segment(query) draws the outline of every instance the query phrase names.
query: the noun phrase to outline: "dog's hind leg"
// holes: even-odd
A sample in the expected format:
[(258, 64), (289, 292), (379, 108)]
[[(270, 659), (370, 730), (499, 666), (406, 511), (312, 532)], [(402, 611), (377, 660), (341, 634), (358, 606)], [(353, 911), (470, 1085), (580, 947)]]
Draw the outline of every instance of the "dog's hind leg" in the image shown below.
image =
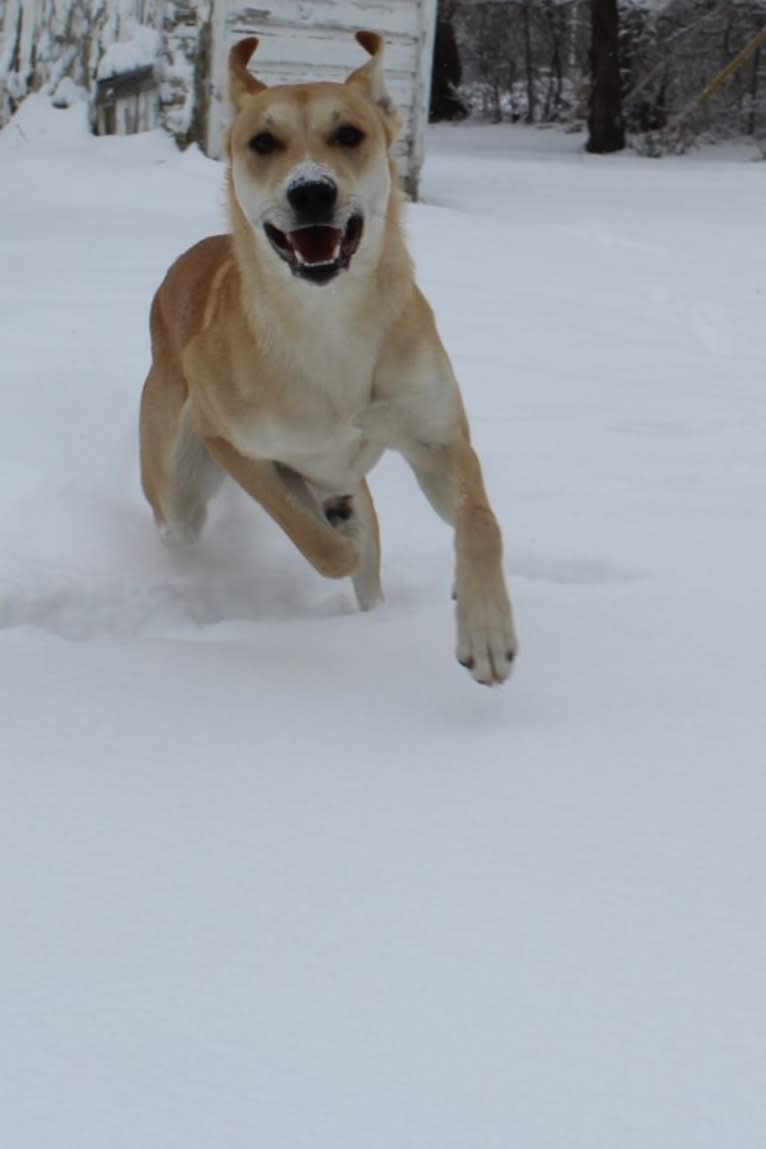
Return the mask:
[(351, 495), (333, 496), (323, 501), (323, 510), (329, 522), (337, 529), (355, 540), (359, 555), (359, 564), (352, 580), (358, 604), (361, 610), (368, 611), (383, 599), (380, 578), (380, 541), (378, 520), (368, 485), (363, 479), (353, 490)]
[(142, 396), (140, 428), (142, 485), (164, 539), (173, 544), (188, 544), (196, 541), (205, 522), (208, 502), (220, 485), (224, 474), (192, 427), (186, 386), (182, 378), (170, 378), (155, 365), (149, 373)]
[(187, 544), (195, 542), (202, 530), (207, 516), (207, 504), (220, 487), (224, 478), (224, 471), (212, 457), (203, 441), (193, 429), (188, 400), (179, 419), (177, 435), (172, 449), (170, 471), (170, 483), (166, 498), (166, 525), (168, 542)]

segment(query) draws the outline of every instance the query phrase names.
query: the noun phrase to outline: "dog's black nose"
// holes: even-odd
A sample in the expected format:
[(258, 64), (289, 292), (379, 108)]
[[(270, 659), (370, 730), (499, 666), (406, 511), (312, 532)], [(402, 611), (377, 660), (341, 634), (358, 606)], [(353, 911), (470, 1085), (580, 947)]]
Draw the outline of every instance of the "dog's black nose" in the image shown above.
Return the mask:
[(312, 223), (322, 223), (331, 220), (337, 199), (338, 190), (336, 184), (330, 178), (313, 180), (297, 180), (288, 186), (286, 193), (287, 200), (301, 222)]

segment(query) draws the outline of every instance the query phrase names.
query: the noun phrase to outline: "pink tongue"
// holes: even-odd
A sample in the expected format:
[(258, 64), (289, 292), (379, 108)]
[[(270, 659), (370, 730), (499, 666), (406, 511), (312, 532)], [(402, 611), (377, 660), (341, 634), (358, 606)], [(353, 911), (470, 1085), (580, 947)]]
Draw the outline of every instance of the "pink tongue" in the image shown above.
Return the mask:
[(324, 226), (316, 226), (301, 229), (290, 233), (289, 237), (294, 249), (300, 254), (307, 263), (332, 262), (337, 246), (343, 235), (340, 230)]

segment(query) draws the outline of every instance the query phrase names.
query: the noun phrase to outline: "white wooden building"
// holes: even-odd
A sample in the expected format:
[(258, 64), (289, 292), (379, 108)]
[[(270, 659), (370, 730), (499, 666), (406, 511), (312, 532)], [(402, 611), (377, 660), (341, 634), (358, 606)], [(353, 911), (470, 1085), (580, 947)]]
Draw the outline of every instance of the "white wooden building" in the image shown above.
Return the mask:
[(341, 80), (365, 58), (352, 33), (363, 27), (382, 33), (386, 42), (385, 64), (389, 89), (401, 112), (404, 126), (397, 149), (407, 191), (416, 196), (427, 119), (437, 0), (254, 0), (250, 5), (240, 0), (0, 0), (0, 127), (28, 92), (46, 88), (55, 100), (63, 78), (90, 92), (93, 130), (104, 133), (133, 131), (160, 125), (172, 132), (182, 145), (197, 141), (211, 156), (221, 156), (226, 124), (226, 62), (229, 47), (243, 36), (258, 35), (260, 43), (252, 68), (266, 84), (315, 80)]
[(213, 12), (212, 90), (208, 124), (207, 151), (214, 156), (221, 155), (226, 121), (226, 60), (231, 45), (246, 35), (258, 35), (259, 45), (250, 67), (266, 85), (314, 80), (341, 81), (364, 60), (364, 53), (354, 38), (354, 31), (365, 27), (383, 34), (386, 44), (384, 62), (388, 89), (402, 116), (403, 128), (397, 144), (397, 153), (408, 192), (416, 198), (419, 172), (423, 161), (425, 127), (427, 122), (437, 0), (270, 0), (244, 6), (241, 0), (216, 0)]

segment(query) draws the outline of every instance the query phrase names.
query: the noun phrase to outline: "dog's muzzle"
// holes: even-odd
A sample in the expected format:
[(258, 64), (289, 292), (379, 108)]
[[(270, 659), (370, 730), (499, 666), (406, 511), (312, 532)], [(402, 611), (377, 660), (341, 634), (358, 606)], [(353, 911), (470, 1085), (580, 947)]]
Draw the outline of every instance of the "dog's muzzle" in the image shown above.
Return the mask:
[(265, 232), (275, 251), (287, 263), (294, 275), (315, 284), (322, 285), (331, 281), (339, 272), (348, 268), (361, 240), (363, 228), (363, 221), (361, 215), (353, 215), (343, 230), (325, 223), (308, 223), (286, 233), (268, 223), (264, 225)]

